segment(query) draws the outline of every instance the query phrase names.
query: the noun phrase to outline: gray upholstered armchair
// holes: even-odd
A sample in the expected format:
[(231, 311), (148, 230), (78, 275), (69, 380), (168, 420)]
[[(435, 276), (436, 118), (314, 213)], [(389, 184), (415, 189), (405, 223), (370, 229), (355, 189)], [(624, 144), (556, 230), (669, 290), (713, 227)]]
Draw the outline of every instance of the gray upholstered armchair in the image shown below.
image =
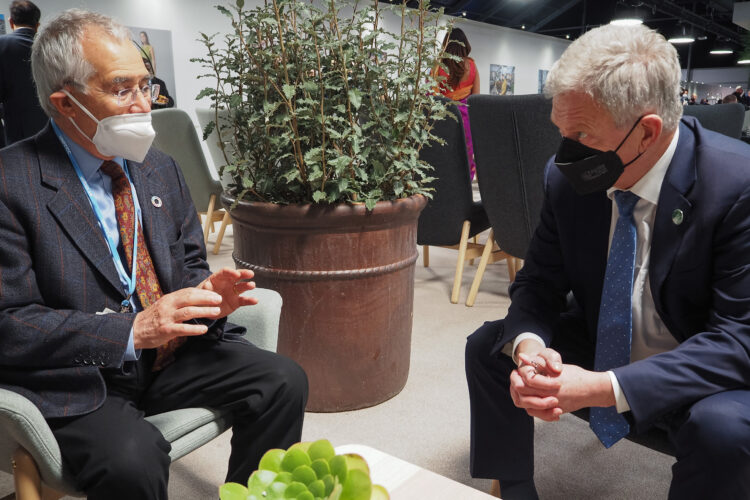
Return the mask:
[[(60, 449), (49, 427), (36, 406), (23, 396), (0, 388), (0, 470), (13, 474), (17, 500), (57, 499), (63, 495), (84, 496), (77, 492), (63, 470)], [(172, 446), (170, 457), (175, 461), (213, 439), (231, 427), (231, 421), (222, 412), (207, 408), (187, 408), (146, 417), (149, 421), (159, 429)], [(282, 302), (281, 296), (275, 290), (257, 289), (250, 293), (259, 298), (259, 305), (241, 308), (228, 317), (229, 321), (247, 327), (247, 338), (260, 348), (276, 351), (279, 319)]]

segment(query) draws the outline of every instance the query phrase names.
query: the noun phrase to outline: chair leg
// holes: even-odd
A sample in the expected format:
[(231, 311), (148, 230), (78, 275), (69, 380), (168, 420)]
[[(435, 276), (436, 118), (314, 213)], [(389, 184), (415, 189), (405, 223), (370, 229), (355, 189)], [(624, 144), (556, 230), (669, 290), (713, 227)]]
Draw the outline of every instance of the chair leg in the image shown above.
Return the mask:
[(226, 211), (223, 217), (221, 226), (214, 246), (213, 253), (214, 255), (218, 254), (225, 231), (227, 226), (231, 221), (230, 215), (228, 211)]
[[(478, 243), (478, 234), (473, 237), (473, 243), (476, 244)], [(471, 258), (473, 259), (470, 259), (469, 264), (471, 266), (475, 265), (474, 264), (475, 259)]]
[(470, 223), (467, 219), (463, 223), (459, 245), (454, 282), (451, 297), (451, 303), (456, 304), (458, 301), (462, 277), (462, 273), (466, 258), (466, 254), (470, 230)]
[(212, 227), (213, 213), (216, 199), (216, 195), (212, 194), (209, 199), (209, 203), (206, 214), (206, 218), (204, 224), (204, 244), (207, 244), (209, 232), (210, 227)]
[(423, 266), (425, 267), (429, 267), (429, 245), (423, 245)]
[(14, 483), (17, 500), (42, 500), (42, 485), (40, 476), (34, 460), (28, 452), (24, 449), (19, 447), (14, 453), (12, 460)]
[(494, 247), (494, 231), (490, 230), (477, 271), (474, 278), (466, 303), (466, 307), (472, 307), (474, 304), (480, 283), (481, 283), (482, 277), (491, 255)]

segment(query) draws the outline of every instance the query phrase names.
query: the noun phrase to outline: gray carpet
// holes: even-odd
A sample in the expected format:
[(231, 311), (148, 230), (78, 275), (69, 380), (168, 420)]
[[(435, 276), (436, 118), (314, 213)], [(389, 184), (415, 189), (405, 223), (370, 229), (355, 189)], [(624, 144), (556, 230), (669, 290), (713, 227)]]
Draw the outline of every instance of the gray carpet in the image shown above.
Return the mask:
[[(469, 410), (463, 358), (465, 337), (485, 321), (504, 317), (509, 303), (507, 295), (508, 279), (504, 261), (488, 266), (474, 308), (449, 302), (456, 256), (456, 251), (431, 248), (431, 268), (422, 267), (421, 260), (417, 262), (411, 368), (407, 385), (399, 395), (375, 407), (358, 411), (332, 414), (307, 414), (303, 435), (304, 441), (326, 437), (336, 445), (358, 443), (371, 446), (481, 490), (489, 489), (489, 481), (472, 479), (469, 475)], [(536, 483), (542, 499), (666, 499), (671, 473), (672, 458), (628, 442), (620, 442), (608, 451), (602, 447), (583, 421), (566, 414), (558, 423), (538, 423), (536, 446)], [(201, 499), (216, 498), (217, 487), (223, 481), (229, 450), (229, 432), (176, 463), (171, 467), (170, 499)], [(210, 256), (209, 261), (214, 269), (231, 264), (231, 225), (218, 256)], [(475, 269), (466, 266), (460, 301), (465, 301)], [(12, 491), (11, 477), (3, 473), (0, 477), (0, 497)]]

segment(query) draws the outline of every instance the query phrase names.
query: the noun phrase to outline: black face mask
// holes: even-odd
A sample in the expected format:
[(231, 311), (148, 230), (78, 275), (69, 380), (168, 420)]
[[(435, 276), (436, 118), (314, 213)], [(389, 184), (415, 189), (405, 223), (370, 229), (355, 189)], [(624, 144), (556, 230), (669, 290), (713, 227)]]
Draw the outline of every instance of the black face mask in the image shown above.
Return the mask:
[(564, 137), (555, 158), (554, 162), (573, 187), (578, 194), (583, 195), (607, 190), (616, 182), (623, 172), (625, 167), (637, 160), (644, 152), (640, 153), (625, 165), (616, 153), (642, 119), (640, 116), (628, 133), (614, 151), (603, 151), (588, 147), (577, 141)]

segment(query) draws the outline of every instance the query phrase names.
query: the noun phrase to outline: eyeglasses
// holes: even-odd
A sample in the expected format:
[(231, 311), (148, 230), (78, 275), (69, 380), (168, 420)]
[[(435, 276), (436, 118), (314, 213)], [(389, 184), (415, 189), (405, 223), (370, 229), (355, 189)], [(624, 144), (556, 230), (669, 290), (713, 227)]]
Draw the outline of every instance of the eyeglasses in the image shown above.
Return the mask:
[(134, 104), (137, 98), (138, 93), (141, 93), (145, 99), (155, 103), (159, 96), (160, 88), (160, 84), (147, 84), (139, 88), (130, 88), (122, 89), (112, 95), (116, 98), (117, 105), (121, 107), (130, 106)]

